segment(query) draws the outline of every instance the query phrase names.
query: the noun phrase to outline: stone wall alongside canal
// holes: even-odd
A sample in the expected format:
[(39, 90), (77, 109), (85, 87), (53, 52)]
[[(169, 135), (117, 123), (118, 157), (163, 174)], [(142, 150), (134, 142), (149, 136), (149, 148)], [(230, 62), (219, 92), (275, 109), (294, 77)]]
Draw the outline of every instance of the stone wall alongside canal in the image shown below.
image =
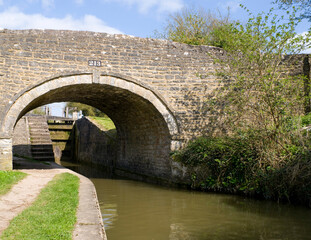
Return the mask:
[(94, 122), (87, 118), (88, 117), (84, 117), (76, 121), (73, 129), (74, 141), (74, 157), (75, 161), (83, 163), (100, 165), (108, 167), (109, 166), (114, 166), (117, 151), (116, 146), (116, 134), (109, 134), (109, 131), (106, 131)]
[[(148, 182), (162, 184), (166, 184), (188, 186), (191, 184), (191, 173), (200, 173), (200, 169), (190, 169), (182, 165), (181, 163), (173, 161), (169, 158), (170, 174), (167, 178), (155, 178), (151, 175), (145, 175), (144, 172), (148, 171), (145, 165), (138, 166), (135, 172), (122, 167), (125, 164), (116, 158), (118, 150), (117, 141), (117, 134), (115, 130), (106, 131), (105, 129), (94, 121), (87, 117), (84, 117), (76, 121), (73, 130), (72, 134), (74, 137), (74, 161), (83, 164), (91, 165), (105, 168), (112, 173), (132, 179)], [(94, 169), (93, 173), (98, 175), (101, 169)]]

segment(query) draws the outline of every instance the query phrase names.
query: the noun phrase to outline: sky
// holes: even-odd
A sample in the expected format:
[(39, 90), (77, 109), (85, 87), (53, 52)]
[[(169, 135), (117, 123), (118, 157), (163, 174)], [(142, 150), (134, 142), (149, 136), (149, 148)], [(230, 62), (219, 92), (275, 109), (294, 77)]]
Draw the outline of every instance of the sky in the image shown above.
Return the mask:
[[(238, 6), (241, 3), (248, 7), (254, 13), (267, 10), (275, 5), (271, 4), (272, 0), (191, 0), (0, 0), (0, 27), (11, 29), (56, 29), (85, 30), (112, 33), (121, 33), (141, 37), (152, 37), (154, 30), (162, 29), (166, 22), (170, 14), (173, 14), (185, 7), (197, 7), (214, 12), (218, 11), (225, 15), (229, 6), (232, 19), (238, 19), (244, 21), (247, 17), (247, 13)], [(297, 30), (301, 33), (306, 31), (310, 25), (310, 22), (304, 22)]]
[[(224, 15), (227, 13), (227, 9), (229, 6), (231, 19), (235, 20), (246, 21), (248, 15), (238, 4), (244, 4), (251, 12), (256, 13), (269, 10), (272, 7), (277, 7), (271, 3), (274, 0), (173, 0), (0, 0), (0, 28), (15, 29), (53, 29), (76, 30), (82, 30), (112, 33), (120, 33), (140, 37), (153, 37), (155, 29), (161, 31), (170, 15), (188, 7), (202, 8), (208, 11), (215, 13), (219, 12)], [(297, 27), (297, 33), (302, 33), (308, 30), (311, 26), (310, 22), (305, 21)]]

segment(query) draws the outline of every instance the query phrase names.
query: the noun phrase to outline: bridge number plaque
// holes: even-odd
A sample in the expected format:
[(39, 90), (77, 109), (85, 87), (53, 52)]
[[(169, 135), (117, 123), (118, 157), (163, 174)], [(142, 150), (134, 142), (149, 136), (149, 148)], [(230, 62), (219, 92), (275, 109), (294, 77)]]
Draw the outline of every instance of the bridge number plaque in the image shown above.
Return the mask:
[(89, 66), (101, 67), (102, 66), (101, 61), (95, 60), (89, 60), (88, 63)]

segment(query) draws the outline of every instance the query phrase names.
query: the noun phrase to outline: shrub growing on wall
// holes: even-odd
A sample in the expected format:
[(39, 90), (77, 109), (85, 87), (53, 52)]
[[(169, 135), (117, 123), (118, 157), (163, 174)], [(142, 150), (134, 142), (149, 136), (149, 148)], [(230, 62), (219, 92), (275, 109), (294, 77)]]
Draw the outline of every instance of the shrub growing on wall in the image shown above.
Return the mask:
[[(217, 28), (212, 32), (222, 44), (225, 51), (226, 58), (214, 60), (219, 67), (217, 74), (223, 81), (221, 87), (214, 94), (213, 99), (207, 99), (208, 107), (207, 113), (218, 117), (213, 119), (225, 129), (225, 133), (203, 137), (189, 143), (185, 149), (173, 154), (173, 159), (179, 161), (193, 169), (192, 179), (194, 183), (192, 187), (218, 191), (237, 192), (252, 195), (257, 195), (270, 199), (293, 201), (304, 203), (311, 203), (311, 146), (309, 136), (302, 131), (302, 123), (308, 121), (307, 117), (301, 118), (304, 112), (306, 78), (302, 76), (294, 76), (288, 72), (288, 67), (296, 60), (294, 54), (298, 53), (310, 46), (310, 33), (304, 36), (296, 34), (295, 29), (300, 20), (296, 16), (296, 9), (287, 12), (285, 16), (274, 15), (274, 10), (254, 16), (244, 7), (250, 17), (246, 24), (235, 22), (221, 28)], [(204, 168), (207, 173), (203, 179), (196, 176), (196, 166)]]

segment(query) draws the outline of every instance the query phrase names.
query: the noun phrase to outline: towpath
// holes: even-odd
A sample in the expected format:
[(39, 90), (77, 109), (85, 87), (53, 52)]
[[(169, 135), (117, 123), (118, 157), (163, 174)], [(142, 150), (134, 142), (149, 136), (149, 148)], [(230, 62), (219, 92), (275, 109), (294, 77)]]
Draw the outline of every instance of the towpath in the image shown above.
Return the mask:
[(73, 234), (73, 240), (83, 240), (87, 239), (98, 240), (106, 240), (106, 235), (104, 229), (99, 207), (95, 188), (92, 182), (87, 178), (70, 170), (58, 165), (54, 163), (46, 164), (35, 162), (30, 162), (19, 158), (15, 158), (14, 161), (16, 163), (19, 170), (28, 174), (24, 179), (19, 182), (6, 194), (0, 197), (0, 239), (1, 237), (1, 233), (8, 227), (11, 220), (34, 202), (40, 192), (53, 177), (57, 174), (68, 172), (77, 175), (80, 179), (79, 198), (79, 202), (77, 214), (77, 222)]

